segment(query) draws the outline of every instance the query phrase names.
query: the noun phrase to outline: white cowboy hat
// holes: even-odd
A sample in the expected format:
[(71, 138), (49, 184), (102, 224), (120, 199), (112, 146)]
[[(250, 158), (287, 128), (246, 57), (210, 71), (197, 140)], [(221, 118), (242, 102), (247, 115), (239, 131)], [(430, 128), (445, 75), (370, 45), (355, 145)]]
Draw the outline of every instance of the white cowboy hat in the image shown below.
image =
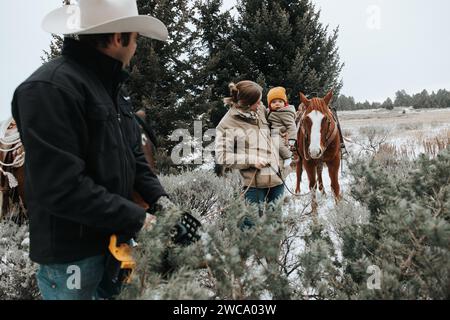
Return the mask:
[(79, 0), (77, 5), (67, 5), (53, 11), (46, 15), (42, 23), (42, 28), (46, 31), (50, 33), (67, 35), (112, 33), (133, 32), (137, 32), (143, 36), (163, 41), (166, 41), (168, 37), (168, 31), (165, 25), (159, 20), (148, 15), (139, 15), (136, 0)]

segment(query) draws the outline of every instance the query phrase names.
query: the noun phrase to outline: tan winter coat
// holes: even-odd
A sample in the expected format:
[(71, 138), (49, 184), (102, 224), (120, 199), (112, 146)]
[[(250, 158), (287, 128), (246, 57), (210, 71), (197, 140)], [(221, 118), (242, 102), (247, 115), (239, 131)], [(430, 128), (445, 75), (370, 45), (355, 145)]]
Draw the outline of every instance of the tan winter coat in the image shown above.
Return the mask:
[[(290, 105), (288, 107), (280, 109), (276, 111), (270, 111), (268, 115), (268, 120), (271, 126), (272, 134), (275, 135), (280, 135), (280, 133), (285, 133), (287, 132), (289, 140), (297, 140), (297, 129), (295, 121), (296, 115), (296, 111), (294, 106)], [(289, 148), (282, 143), (281, 142), (279, 148), (282, 159), (286, 159), (290, 158), (292, 154)], [(283, 141), (278, 136), (277, 141)]]
[[(282, 180), (277, 176), (274, 170), (278, 171), (280, 167), (280, 160), (278, 151), (274, 147), (272, 141), (265, 107), (261, 105), (256, 112), (249, 111), (247, 112), (232, 106), (216, 128), (215, 150), (217, 163), (223, 165), (228, 168), (239, 169), (245, 187), (268, 188), (274, 187), (282, 184)], [(259, 159), (267, 159), (271, 166), (258, 170), (254, 167)]]

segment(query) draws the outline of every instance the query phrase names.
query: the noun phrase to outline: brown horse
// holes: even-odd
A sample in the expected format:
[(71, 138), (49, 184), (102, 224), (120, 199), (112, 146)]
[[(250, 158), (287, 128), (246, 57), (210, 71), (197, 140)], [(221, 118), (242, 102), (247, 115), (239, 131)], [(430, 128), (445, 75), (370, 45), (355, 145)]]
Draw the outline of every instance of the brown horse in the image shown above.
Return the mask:
[(20, 140), (16, 124), (14, 120), (10, 119), (1, 124), (0, 143), (0, 220), (5, 218), (10, 219), (21, 224), (26, 219), (26, 215), (24, 189), (24, 175), (25, 177), (23, 162), (24, 164), (24, 150)]
[[(0, 140), (0, 220), (11, 215), (14, 208), (15, 207), (19, 208), (19, 215), (9, 217), (14, 221), (21, 223), (27, 219), (26, 213), (24, 188), (25, 184), (24, 159), (24, 150), (21, 142), (18, 137), (13, 144)], [(142, 123), (138, 121), (140, 125), (142, 139), (141, 144), (142, 149), (150, 168), (155, 172), (156, 168), (155, 154), (156, 152), (156, 139), (153, 132), (148, 132), (148, 126), (143, 128)], [(142, 207), (148, 210), (149, 206), (136, 191), (133, 194), (133, 201)], [(17, 128), (13, 119), (5, 133), (6, 137), (17, 134)], [(11, 184), (11, 179), (17, 182), (17, 187), (14, 182)], [(11, 164), (18, 163), (15, 165)]]
[(323, 98), (313, 98), (310, 100), (305, 97), (303, 93), (300, 93), (300, 99), (304, 106), (304, 110), (300, 119), (297, 139), (298, 143), (297, 151), (299, 156), (302, 160), (302, 164), (297, 164), (297, 174), (296, 193), (300, 192), (300, 183), (302, 171), (302, 166), (307, 172), (309, 183), (309, 187), (313, 197), (312, 208), (315, 213), (317, 209), (317, 204), (315, 200), (315, 192), (318, 183), (319, 190), (325, 194), (322, 178), (323, 164), (327, 165), (329, 174), (331, 181), (331, 187), (337, 202), (341, 198), (338, 177), (341, 158), (340, 153), (340, 136), (338, 133), (338, 126), (329, 105), (334, 93), (330, 92)]
[(156, 153), (156, 150), (158, 146), (157, 139), (155, 134), (151, 127), (149, 126), (145, 120), (146, 116), (145, 111), (141, 110), (135, 113), (135, 118), (138, 123), (141, 130), (141, 134), (142, 140), (141, 142), (143, 151), (147, 161), (153, 171), (157, 170), (156, 169), (156, 161), (155, 157)]
[[(157, 145), (156, 137), (153, 131), (147, 124), (145, 121), (145, 111), (141, 110), (135, 113), (135, 118), (140, 127), (141, 133), (141, 144), (142, 150), (149, 165), (150, 169), (154, 172), (156, 172), (156, 161), (155, 157)], [(134, 202), (146, 209), (150, 207), (148, 203), (145, 202), (138, 192), (134, 192), (132, 197)]]

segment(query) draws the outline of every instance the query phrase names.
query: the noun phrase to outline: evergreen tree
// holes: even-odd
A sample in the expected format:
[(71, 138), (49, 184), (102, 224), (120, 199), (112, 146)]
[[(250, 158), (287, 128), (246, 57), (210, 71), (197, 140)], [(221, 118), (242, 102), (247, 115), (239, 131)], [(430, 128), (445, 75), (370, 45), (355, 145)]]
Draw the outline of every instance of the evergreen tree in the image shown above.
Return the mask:
[(369, 101), (366, 100), (364, 103), (359, 103), (356, 105), (360, 106), (356, 109), (362, 109), (367, 110), (372, 108), (372, 106)]
[(239, 79), (251, 79), (256, 80), (266, 89), (280, 85), (286, 87), (292, 104), (299, 105), (299, 91), (315, 96), (321, 96), (331, 89), (335, 89), (335, 95), (338, 96), (342, 83), (339, 78), (339, 74), (343, 66), (340, 62), (336, 44), (339, 29), (336, 29), (330, 37), (327, 33), (328, 29), (319, 22), (320, 13), (315, 8), (309, 0), (292, 1), (280, 0), (246, 0), (237, 5), (239, 16), (232, 38), (237, 48), (236, 52), (239, 56), (239, 62), (236, 66), (239, 71)]
[(414, 108), (419, 109), (421, 109), (430, 108), (431, 106), (430, 96), (427, 90), (423, 90), (422, 92), (413, 96), (413, 104)]
[(386, 109), (389, 110), (393, 110), (394, 106), (394, 104), (390, 98), (387, 98), (383, 104), (382, 103), (381, 107)]
[(195, 3), (196, 16), (192, 19), (196, 29), (193, 37), (196, 37), (196, 46), (190, 61), (194, 61), (195, 70), (192, 79), (193, 104), (197, 104), (203, 113), (208, 115), (202, 119), (207, 121), (209, 127), (216, 127), (227, 111), (227, 109), (222, 102), (222, 98), (229, 95), (228, 83), (236, 77), (237, 71), (233, 64), (233, 47), (231, 41), (231, 32), (233, 24), (232, 18), (229, 12), (221, 12), (222, 0), (202, 0)]
[[(338, 77), (342, 68), (336, 46), (338, 29), (329, 37), (327, 30), (319, 21), (319, 14), (309, 0), (293, 1), (263, 1), (247, 0), (238, 5), (238, 17), (235, 22), (228, 12), (220, 12), (222, 0), (197, 1), (192, 8), (187, 0), (137, 0), (140, 14), (150, 14), (159, 18), (168, 27), (170, 40), (166, 43), (143, 38), (139, 39), (139, 49), (131, 64), (131, 77), (126, 86), (136, 109), (144, 108), (147, 112), (147, 120), (155, 130), (166, 153), (174, 143), (168, 139), (174, 128), (191, 128), (194, 119), (204, 120), (204, 127), (215, 127), (227, 110), (222, 103), (223, 98), (228, 95), (228, 82), (249, 79), (259, 82), (265, 89), (277, 85), (286, 86), (290, 95), (290, 102), (296, 106), (299, 102), (298, 91), (313, 95), (322, 95), (328, 90), (333, 88), (337, 97), (342, 84)], [(58, 56), (63, 39), (55, 38), (47, 57)]]
[(402, 91), (397, 91), (395, 95), (396, 95), (395, 102), (394, 100), (394, 105), (397, 107), (408, 107), (412, 105), (412, 98), (411, 96), (407, 94), (405, 90), (400, 90)]
[[(44, 55), (41, 59), (43, 63), (47, 62), (61, 55), (61, 52), (63, 44), (63, 37), (60, 36), (55, 34), (52, 34), (52, 38), (49, 51), (44, 51)], [(64, 5), (70, 5), (70, 0), (63, 0), (62, 3)]]
[[(164, 0), (138, 0), (137, 3), (140, 14), (149, 14), (156, 17), (165, 23), (169, 30), (169, 41), (165, 43), (140, 37), (138, 45), (139, 49), (130, 66), (132, 76), (126, 86), (132, 97), (133, 103), (136, 110), (144, 108), (147, 112), (147, 120), (151, 123), (157, 134), (162, 140), (162, 146), (168, 146), (168, 136), (171, 132), (173, 127), (187, 126), (183, 120), (193, 119), (196, 111), (181, 107), (185, 93), (190, 71), (190, 67), (187, 59), (182, 57), (188, 55), (191, 40), (188, 25), (192, 11), (189, 7), (187, 0), (178, 0), (174, 1)], [(43, 62), (48, 61), (60, 55), (64, 38), (57, 35), (52, 35), (53, 39), (49, 51), (44, 51)], [(70, 0), (64, 0), (62, 4), (69, 4)]]
[[(333, 37), (328, 38), (325, 30), (318, 21), (318, 14), (314, 13), (314, 9), (308, 1), (295, 2), (288, 4), (283, 1), (243, 1), (238, 7), (238, 16), (237, 21), (231, 21), (231, 35), (221, 38), (227, 41), (214, 41), (220, 55), (211, 54), (208, 63), (211, 67), (219, 65), (219, 68), (210, 68), (211, 79), (216, 79), (215, 87), (220, 89), (219, 93), (229, 94), (226, 84), (231, 80), (236, 81), (247, 79), (255, 80), (265, 87), (276, 85), (282, 85), (287, 87), (289, 91), (296, 91), (293, 103), (298, 99), (299, 83), (304, 82), (308, 84), (302, 90), (306, 92), (319, 93), (327, 89), (308, 89), (308, 86), (316, 88), (326, 82), (325, 77), (336, 84), (336, 78), (330, 70), (333, 69), (339, 73), (341, 66), (338, 62), (338, 57), (335, 46), (336, 29)], [(216, 21), (219, 26), (228, 26), (226, 21), (228, 12), (220, 16), (210, 10), (209, 15), (215, 18), (208, 21)], [(307, 36), (303, 33), (306, 25), (309, 29), (309, 38), (310, 48), (305, 48)], [(294, 59), (301, 59), (311, 62), (298, 64)], [(214, 6), (214, 1), (206, 1), (205, 5)], [(219, 97), (211, 96), (217, 101), (222, 99), (223, 95)], [(215, 37), (204, 37), (211, 44), (211, 40)], [(338, 92), (340, 85), (340, 81), (338, 85), (327, 85), (336, 87)], [(207, 24), (203, 24), (203, 28), (210, 28)], [(209, 49), (214, 47), (208, 44)], [(298, 15), (304, 19), (299, 20)], [(319, 78), (315, 73), (320, 74)]]
[[(359, 284), (359, 298), (394, 299), (449, 299), (450, 295), (450, 184), (450, 153), (448, 149), (441, 152), (434, 160), (422, 154), (416, 161), (409, 164), (410, 169), (403, 169), (399, 164), (389, 167), (373, 161), (368, 164), (365, 159), (361, 159), (351, 166), (352, 173), (355, 179), (355, 183), (352, 188), (352, 193), (356, 200), (368, 208), (370, 213), (369, 224), (348, 226), (343, 229), (343, 255), (347, 270), (355, 282)], [(380, 290), (368, 290), (365, 279), (361, 276), (369, 265), (376, 265), (382, 270), (382, 284)]]
[(340, 95), (337, 100), (336, 104), (337, 106), (337, 110), (354, 110), (356, 109), (356, 105), (355, 101), (353, 97), (348, 97), (344, 95)]
[(436, 94), (436, 103), (438, 108), (450, 108), (450, 92), (444, 89), (440, 89)]
[(131, 77), (127, 87), (130, 93), (135, 109), (145, 109), (152, 126), (155, 130), (157, 135), (163, 140), (162, 146), (168, 146), (168, 137), (172, 132), (174, 128), (186, 126), (184, 122), (194, 117), (193, 111), (182, 107), (185, 94), (185, 88), (190, 74), (190, 65), (186, 58), (188, 51), (191, 46), (190, 32), (188, 25), (192, 12), (186, 0), (137, 0), (140, 14), (149, 14), (158, 18), (167, 26), (169, 33), (169, 39), (167, 43), (146, 38), (140, 36), (137, 52), (131, 63)]

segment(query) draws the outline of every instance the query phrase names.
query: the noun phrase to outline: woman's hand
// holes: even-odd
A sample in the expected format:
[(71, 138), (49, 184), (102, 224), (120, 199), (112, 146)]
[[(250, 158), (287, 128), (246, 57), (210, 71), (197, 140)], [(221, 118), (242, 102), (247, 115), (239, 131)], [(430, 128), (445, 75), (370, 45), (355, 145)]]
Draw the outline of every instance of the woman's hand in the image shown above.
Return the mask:
[(266, 159), (261, 159), (257, 161), (254, 166), (256, 169), (260, 170), (265, 167), (269, 166), (269, 161)]

